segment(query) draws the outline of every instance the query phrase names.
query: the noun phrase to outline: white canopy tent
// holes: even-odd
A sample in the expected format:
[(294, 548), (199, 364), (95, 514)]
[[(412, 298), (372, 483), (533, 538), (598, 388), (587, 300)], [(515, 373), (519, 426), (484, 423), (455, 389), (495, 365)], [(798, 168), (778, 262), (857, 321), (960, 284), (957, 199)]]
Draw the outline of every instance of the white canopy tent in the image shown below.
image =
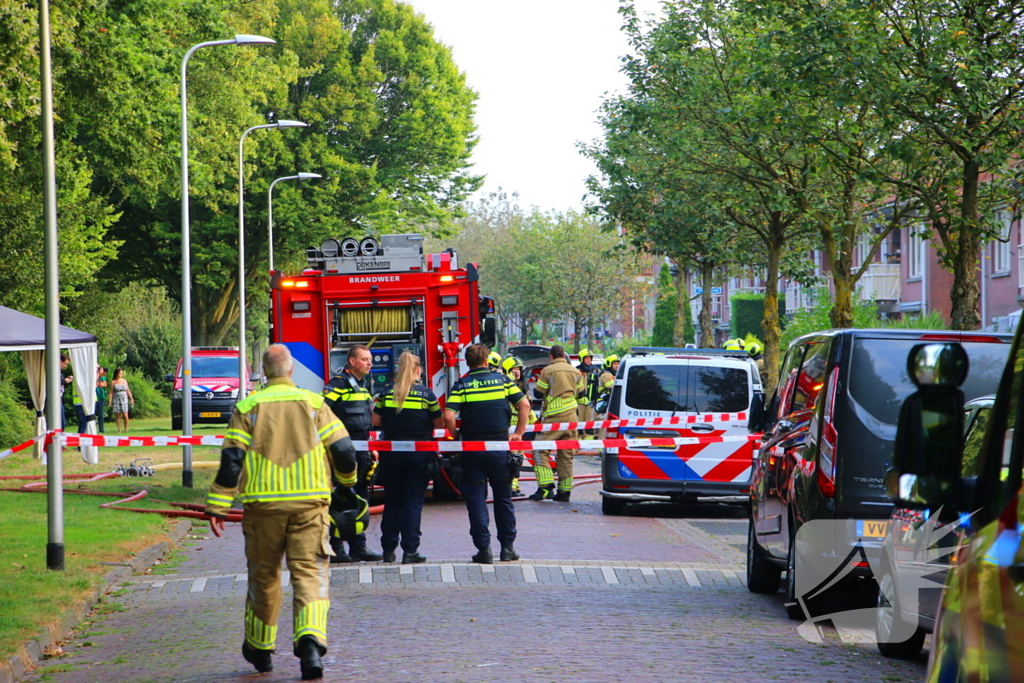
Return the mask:
[[(21, 352), (36, 413), (36, 434), (42, 434), (48, 429), (44, 410), (46, 399), (45, 362), (45, 319), (0, 306), (0, 352), (12, 351)], [(96, 398), (97, 338), (93, 335), (60, 325), (60, 347), (68, 350), (73, 370), (74, 383), (78, 396), (83, 398), (83, 408), (87, 416), (86, 433), (97, 434), (97, 427), (93, 413)], [(99, 448), (84, 445), (81, 449), (83, 461), (92, 464), (99, 464)], [(41, 441), (35, 447), (34, 456), (45, 463), (46, 454)]]

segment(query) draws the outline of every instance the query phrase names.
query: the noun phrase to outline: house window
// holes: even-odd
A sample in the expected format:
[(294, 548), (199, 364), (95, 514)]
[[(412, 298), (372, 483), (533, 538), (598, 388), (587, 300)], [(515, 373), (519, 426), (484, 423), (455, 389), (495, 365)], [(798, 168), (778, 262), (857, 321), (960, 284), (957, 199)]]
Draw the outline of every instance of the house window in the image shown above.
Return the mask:
[(924, 230), (923, 226), (914, 226), (910, 228), (910, 235), (908, 241), (908, 277), (911, 279), (921, 278), (923, 275), (923, 267), (924, 245), (925, 239), (922, 233)]
[(999, 239), (993, 242), (992, 247), (992, 251), (993, 273), (1001, 274), (1010, 272), (1011, 266), (1011, 252), (1009, 240), (1012, 220), (1012, 215), (1009, 211), (1001, 210), (996, 212), (995, 216), (997, 225), (999, 228)]
[(867, 263), (871, 245), (871, 237), (865, 234), (858, 238), (856, 246), (857, 266), (862, 266)]

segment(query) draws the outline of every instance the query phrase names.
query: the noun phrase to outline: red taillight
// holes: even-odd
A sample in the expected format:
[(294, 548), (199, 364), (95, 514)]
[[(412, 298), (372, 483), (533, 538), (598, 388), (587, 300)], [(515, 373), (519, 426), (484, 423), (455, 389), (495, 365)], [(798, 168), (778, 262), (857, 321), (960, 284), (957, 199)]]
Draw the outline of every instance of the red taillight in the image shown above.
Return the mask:
[(977, 334), (969, 335), (941, 334), (927, 334), (919, 337), (919, 341), (938, 341), (959, 342), (964, 343), (968, 342), (983, 343), (1004, 343), (1002, 339), (994, 336)]
[(828, 477), (820, 467), (817, 470), (817, 482), (822, 495), (828, 498), (833, 498), (835, 494), (835, 485), (834, 480)]
[(821, 437), (819, 443), (819, 452), (816, 478), (820, 490), (823, 496), (831, 499), (835, 494), (837, 431), (834, 425), (834, 413), (835, 401), (838, 387), (839, 367), (835, 366), (829, 376), (827, 392), (824, 398), (825, 404)]

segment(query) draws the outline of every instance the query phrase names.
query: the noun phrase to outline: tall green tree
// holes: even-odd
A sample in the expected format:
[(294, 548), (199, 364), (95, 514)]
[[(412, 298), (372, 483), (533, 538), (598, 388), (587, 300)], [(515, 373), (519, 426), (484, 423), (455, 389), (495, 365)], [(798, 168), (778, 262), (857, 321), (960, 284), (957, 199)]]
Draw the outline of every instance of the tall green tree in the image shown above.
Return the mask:
[[(189, 66), (194, 254), (194, 317), (197, 343), (217, 343), (229, 332), (238, 320), (237, 158), (239, 137), (247, 127), (278, 119), (299, 119), (311, 125), (304, 130), (258, 131), (246, 140), (247, 279), (251, 279), (250, 302), (265, 301), (266, 190), (272, 178), (305, 170), (324, 174), (325, 180), (281, 189), (274, 206), (275, 266), (299, 267), (307, 245), (354, 234), (443, 229), (458, 212), (458, 204), (480, 181), (466, 170), (475, 137), (472, 116), (475, 96), (454, 64), (449, 50), (437, 42), (425, 20), (408, 6), (388, 0), (346, 0), (336, 3), (314, 0), (269, 0), (253, 6), (204, 6), (202, 26), (177, 37), (170, 51), (176, 58), (183, 47), (210, 34), (253, 33), (278, 37), (279, 45), (269, 49), (227, 49), (199, 51)], [(125, 240), (124, 256), (108, 273), (121, 281), (156, 275), (177, 298), (180, 260), (177, 190), (166, 184), (145, 195), (122, 190), (122, 199), (132, 207), (114, 231)], [(171, 86), (178, 59), (163, 59), (164, 84)], [(153, 139), (173, 139), (166, 123), (144, 131)], [(129, 18), (140, 33), (152, 28), (141, 14)], [(173, 87), (164, 87), (171, 99), (178, 94)], [(109, 177), (111, 187), (120, 186), (117, 177)]]
[[(4, 84), (0, 110), (0, 170), (5, 176), (0, 196), (0, 257), (5, 265), (0, 275), (0, 304), (38, 315), (44, 312), (43, 180), (40, 153), (42, 142), (41, 127), (37, 7), (4, 1), (0, 2), (0, 83)], [(55, 84), (57, 187), (60, 290), (63, 300), (74, 299), (107, 261), (114, 257), (119, 243), (108, 236), (108, 229), (118, 218), (117, 209), (105, 198), (92, 192), (94, 173), (88, 156), (78, 138), (68, 134), (66, 120), (73, 117), (74, 105), (63, 86), (69, 79), (64, 55), (83, 39), (82, 23), (97, 12), (94, 3), (84, 2), (68, 6), (56, 5), (51, 12)]]
[(774, 0), (751, 3), (750, 10), (782, 18), (793, 32), (784, 61), (799, 67), (795, 74), (820, 95), (826, 95), (840, 107), (869, 106), (888, 139), (877, 148), (896, 163), (883, 182), (914, 203), (920, 221), (927, 224), (942, 264), (953, 273), (951, 318), (954, 329), (977, 329), (979, 322), (978, 258), (982, 242), (997, 233), (993, 212), (1013, 199), (1010, 164), (1019, 151), (1024, 131), (1018, 121), (1024, 98), (1024, 53), (1019, 49), (1024, 31), (1024, 17), (1018, 4), (992, 0), (899, 0), (895, 2), (834, 3), (825, 1)]
[(673, 345), (676, 315), (676, 290), (671, 276), (670, 269), (662, 264), (658, 279), (658, 298), (655, 311), (655, 319), (652, 334), (652, 346), (669, 347)]

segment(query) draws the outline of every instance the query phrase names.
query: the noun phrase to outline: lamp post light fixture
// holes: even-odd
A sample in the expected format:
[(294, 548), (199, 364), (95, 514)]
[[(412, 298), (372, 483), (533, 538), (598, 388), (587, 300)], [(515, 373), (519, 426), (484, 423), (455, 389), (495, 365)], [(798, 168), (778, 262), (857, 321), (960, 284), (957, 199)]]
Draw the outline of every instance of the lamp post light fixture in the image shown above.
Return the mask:
[(268, 249), (269, 271), (274, 272), (273, 245), (273, 217), (272, 194), (275, 185), (280, 181), (291, 180), (319, 179), (323, 177), (322, 174), (301, 172), (295, 175), (280, 177), (272, 181), (268, 190)]
[(244, 140), (251, 131), (275, 128), (297, 128), (306, 127), (310, 124), (299, 121), (289, 120), (280, 120), (274, 123), (252, 126), (243, 132), (239, 144), (239, 234), (238, 241), (239, 263), (238, 267), (239, 315), (239, 376), (238, 397), (239, 401), (246, 396), (249, 377), (246, 371), (246, 330), (245, 268), (244, 233)]
[[(276, 40), (258, 35), (237, 34), (231, 39), (204, 42), (194, 45), (185, 53), (181, 65), (180, 99), (181, 103), (181, 215), (182, 271), (181, 304), (183, 340), (182, 365), (182, 434), (187, 437), (192, 435), (192, 389), (190, 247), (189, 202), (187, 87), (186, 73), (187, 64), (192, 54), (200, 48), (225, 45), (274, 44)], [(183, 445), (182, 486), (193, 488), (192, 452), (191, 445)]]

